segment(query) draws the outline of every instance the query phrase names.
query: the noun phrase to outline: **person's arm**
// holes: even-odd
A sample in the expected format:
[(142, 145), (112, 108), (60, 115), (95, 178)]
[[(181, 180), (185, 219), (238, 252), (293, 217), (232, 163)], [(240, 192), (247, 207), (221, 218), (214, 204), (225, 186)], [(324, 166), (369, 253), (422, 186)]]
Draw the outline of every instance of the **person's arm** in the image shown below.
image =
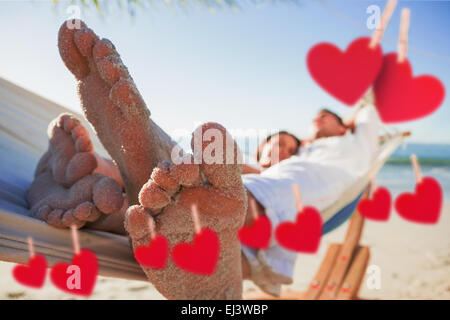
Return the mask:
[(355, 117), (354, 124), (354, 135), (359, 141), (362, 146), (366, 147), (368, 152), (373, 156), (378, 148), (379, 144), (379, 130), (382, 123), (378, 114), (376, 108), (373, 103), (373, 98), (371, 92), (368, 92), (371, 94), (365, 96), (362, 101), (360, 109), (357, 113)]
[(354, 112), (350, 118), (346, 119), (343, 120), (344, 125), (353, 133), (355, 132), (356, 124), (356, 120), (360, 111), (365, 107), (368, 106), (373, 106), (374, 104), (374, 97), (373, 90), (371, 89), (367, 91), (367, 92), (360, 101)]
[(242, 167), (242, 174), (258, 174), (262, 172), (258, 169), (253, 167), (246, 164), (243, 164)]
[(348, 119), (344, 119), (343, 122), (345, 127), (353, 133), (354, 133), (355, 129), (355, 120), (356, 116), (354, 114), (352, 117)]

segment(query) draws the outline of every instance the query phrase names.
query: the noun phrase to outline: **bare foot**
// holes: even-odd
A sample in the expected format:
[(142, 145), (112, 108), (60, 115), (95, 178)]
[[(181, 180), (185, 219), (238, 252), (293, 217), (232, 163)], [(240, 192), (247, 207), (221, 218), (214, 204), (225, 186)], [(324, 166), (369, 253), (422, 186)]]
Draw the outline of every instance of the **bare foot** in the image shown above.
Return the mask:
[[(96, 229), (124, 234), (123, 221), (127, 204), (119, 184), (111, 178), (100, 174), (92, 174), (85, 176), (76, 182), (69, 188), (65, 188), (55, 181), (50, 170), (46, 170), (37, 176), (30, 187), (27, 197), (30, 205), (30, 216), (37, 218), (46, 222), (53, 226), (60, 228), (64, 228), (75, 225), (79, 228), (93, 223)], [(120, 220), (120, 223), (115, 221)]]
[(76, 117), (70, 114), (62, 114), (50, 122), (47, 130), (49, 139), (49, 148), (46, 153), (42, 156), (36, 168), (35, 175), (36, 176), (47, 170), (51, 170), (54, 180), (62, 186), (68, 187), (86, 175), (93, 173), (99, 173), (110, 177), (117, 181), (123, 188), (124, 186), (119, 170), (113, 161), (102, 157), (95, 152), (88, 131)]
[[(91, 140), (87, 131), (77, 118), (69, 114), (62, 114), (51, 122), (48, 127), (49, 149), (41, 158), (35, 173), (35, 179), (30, 187), (27, 197), (31, 208), (30, 215), (45, 221), (56, 227), (68, 227), (73, 224), (79, 227), (86, 226), (95, 229), (125, 234), (123, 223), (124, 216), (127, 207), (123, 198), (120, 175), (116, 166), (112, 161), (101, 157), (94, 152)], [(98, 173), (103, 173), (111, 177), (110, 178)]]
[(93, 148), (92, 143), (87, 131), (80, 123), (78, 119), (68, 114), (62, 114), (51, 122), (48, 127), (47, 133), (49, 138), (49, 147), (46, 153), (42, 156), (36, 169), (35, 176), (39, 175), (46, 170), (50, 170), (55, 181), (62, 186), (68, 187), (85, 176), (92, 173), (97, 168), (97, 160), (93, 153)]
[(132, 79), (111, 42), (105, 39), (99, 39), (95, 33), (80, 21), (81, 29), (69, 29), (66, 22), (60, 27), (58, 38), (58, 45), (61, 57), (68, 68), (75, 76), (78, 81), (78, 88), (82, 106), (86, 118), (93, 126), (102, 143), (118, 166), (125, 185), (127, 195), (130, 204), (137, 204), (139, 191), (150, 176), (153, 169), (160, 161), (169, 160), (174, 143), (160, 128), (149, 119), (150, 114)]
[[(167, 237), (171, 248), (179, 242), (191, 242), (194, 235), (194, 227), (191, 215), (191, 205), (195, 203), (199, 209), (201, 225), (214, 230), (218, 235), (220, 242), (220, 256), (214, 275), (206, 276), (189, 273), (179, 268), (169, 259), (167, 266), (162, 271), (143, 267), (144, 271), (152, 284), (166, 297), (170, 299), (240, 299), (242, 295), (241, 251), (237, 236), (237, 230), (242, 226), (246, 210), (246, 193), (241, 180), (241, 166), (237, 164), (207, 164), (203, 160), (203, 152), (194, 152), (195, 158), (200, 165), (194, 164), (175, 164), (161, 163), (153, 172), (151, 178), (144, 186), (139, 195), (140, 205), (133, 206), (128, 209), (125, 220), (125, 227), (131, 237), (133, 248), (143, 245), (148, 245), (150, 237), (150, 232), (148, 224), (149, 219), (153, 219), (156, 227), (156, 232)], [(218, 124), (210, 123), (197, 128), (196, 133), (200, 130), (216, 129), (221, 132), (223, 137), (227, 136), (226, 130)], [(235, 142), (228, 136), (233, 142), (232, 146), (234, 157), (238, 157), (239, 152)], [(208, 146), (203, 142), (199, 149), (203, 150)], [(208, 181), (203, 181), (203, 176)]]

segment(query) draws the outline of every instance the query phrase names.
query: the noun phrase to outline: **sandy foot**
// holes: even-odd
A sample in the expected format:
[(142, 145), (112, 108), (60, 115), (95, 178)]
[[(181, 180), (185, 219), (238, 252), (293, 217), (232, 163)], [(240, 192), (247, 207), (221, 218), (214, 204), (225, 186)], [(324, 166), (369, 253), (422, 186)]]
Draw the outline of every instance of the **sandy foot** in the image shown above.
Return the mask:
[(91, 140), (86, 130), (75, 117), (68, 114), (62, 114), (49, 124), (47, 132), (49, 139), (49, 147), (47, 151), (40, 160), (36, 169), (35, 176), (37, 176), (45, 171), (50, 170), (56, 182), (62, 186), (69, 187), (74, 183), (83, 177), (93, 172), (97, 166), (97, 160), (93, 153), (93, 148)]
[(87, 119), (93, 126), (102, 143), (118, 166), (123, 180), (130, 205), (138, 203), (138, 195), (140, 190), (149, 177), (153, 169), (160, 161), (169, 160), (174, 143), (160, 128), (149, 119), (150, 114), (132, 79), (111, 42), (105, 39), (99, 39), (95, 33), (80, 21), (81, 29), (69, 29), (67, 23), (63, 23), (59, 31), (58, 44), (60, 54), (66, 66), (75, 76), (78, 81), (78, 89), (83, 111)]
[[(173, 164), (163, 163), (154, 170), (151, 179), (144, 185), (139, 195), (140, 204), (129, 208), (126, 216), (125, 225), (130, 235), (134, 248), (143, 245), (148, 245), (150, 237), (150, 232), (148, 220), (153, 218), (157, 233), (167, 237), (170, 248), (181, 242), (191, 242), (194, 235), (194, 226), (191, 214), (191, 204), (197, 204), (199, 211), (201, 225), (215, 231), (219, 237), (220, 245), (220, 254), (218, 263), (214, 273), (209, 276), (199, 275), (184, 271), (175, 265), (171, 259), (163, 270), (143, 268), (151, 283), (166, 297), (170, 299), (240, 299), (242, 295), (242, 278), (240, 245), (236, 236), (237, 230), (242, 226), (246, 210), (246, 193), (240, 178), (241, 166), (236, 164), (203, 164)], [(208, 122), (195, 131), (206, 130), (213, 128), (219, 130), (224, 137), (229, 135), (222, 126)], [(233, 152), (237, 157), (239, 152), (235, 143)], [(196, 159), (201, 159), (201, 152), (193, 154)], [(202, 151), (208, 145), (203, 144)], [(208, 181), (204, 181), (201, 177), (205, 177)]]

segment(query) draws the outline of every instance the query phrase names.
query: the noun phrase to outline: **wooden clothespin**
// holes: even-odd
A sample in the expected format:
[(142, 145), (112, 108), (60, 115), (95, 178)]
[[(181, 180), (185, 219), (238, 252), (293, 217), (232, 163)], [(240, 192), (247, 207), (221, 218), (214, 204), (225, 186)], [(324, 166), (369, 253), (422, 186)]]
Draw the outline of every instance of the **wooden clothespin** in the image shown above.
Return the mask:
[(370, 174), (371, 182), (371, 191), (373, 192), (377, 188), (375, 175), (373, 172)]
[(249, 201), (251, 209), (252, 216), (254, 221), (256, 221), (258, 218), (258, 211), (256, 206), (256, 202), (255, 199), (251, 198)]
[(303, 211), (303, 207), (301, 193), (298, 185), (294, 183), (292, 186), (293, 191), (296, 201), (297, 212), (301, 212)]
[(410, 9), (406, 8), (403, 8), (401, 14), (401, 20), (399, 32), (398, 49), (397, 62), (400, 63), (404, 62), (406, 58), (408, 46), (408, 35), (410, 23)]
[(71, 225), (71, 233), (73, 245), (73, 247), (75, 255), (77, 255), (80, 253), (80, 249), (79, 236), (77, 231), (77, 227), (75, 225)]
[(150, 233), (151, 240), (155, 239), (156, 235), (155, 225), (153, 220), (151, 217), (148, 222)]
[(415, 176), (417, 184), (418, 182), (419, 184), (422, 180), (422, 176), (419, 164), (417, 158), (415, 154), (412, 154), (410, 158), (412, 163)]
[(29, 237), (27, 238), (28, 248), (30, 259), (32, 259), (35, 255), (34, 246), (32, 237)]
[(389, 21), (395, 9), (397, 4), (397, 0), (389, 0), (385, 8), (384, 9), (378, 26), (372, 35), (371, 42), (370, 41), (369, 47), (373, 49), (377, 46), (382, 39), (385, 31), (387, 27)]
[(195, 233), (198, 234), (202, 233), (201, 232), (201, 227), (198, 210), (196, 203), (191, 206), (191, 212), (193, 220)]

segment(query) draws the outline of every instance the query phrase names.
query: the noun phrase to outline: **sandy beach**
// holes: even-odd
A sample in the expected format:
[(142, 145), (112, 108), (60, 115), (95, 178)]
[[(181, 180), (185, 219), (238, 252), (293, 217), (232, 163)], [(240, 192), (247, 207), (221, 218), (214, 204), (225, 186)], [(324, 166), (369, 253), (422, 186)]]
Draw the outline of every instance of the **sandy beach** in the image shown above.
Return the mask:
[[(371, 257), (369, 265), (377, 265), (381, 271), (381, 289), (370, 289), (366, 284), (367, 274), (360, 289), (360, 297), (371, 299), (450, 299), (450, 203), (445, 203), (438, 225), (429, 226), (416, 224), (404, 220), (393, 212), (389, 221), (385, 223), (367, 221), (363, 233), (361, 243), (371, 247)], [(90, 299), (164, 299), (151, 284), (145, 282), (99, 277), (95, 290)], [(0, 299), (85, 299), (60, 292), (55, 289), (48, 278), (43, 289), (37, 290), (27, 288), (16, 283), (11, 274), (14, 264), (0, 261)], [(314, 255), (300, 255), (297, 260), (293, 284), (284, 288), (294, 290), (305, 290), (316, 271), (330, 243), (341, 241), (345, 235), (347, 223), (338, 229), (323, 237), (319, 252)], [(255, 290), (255, 286), (247, 280), (244, 285), (244, 291)]]

